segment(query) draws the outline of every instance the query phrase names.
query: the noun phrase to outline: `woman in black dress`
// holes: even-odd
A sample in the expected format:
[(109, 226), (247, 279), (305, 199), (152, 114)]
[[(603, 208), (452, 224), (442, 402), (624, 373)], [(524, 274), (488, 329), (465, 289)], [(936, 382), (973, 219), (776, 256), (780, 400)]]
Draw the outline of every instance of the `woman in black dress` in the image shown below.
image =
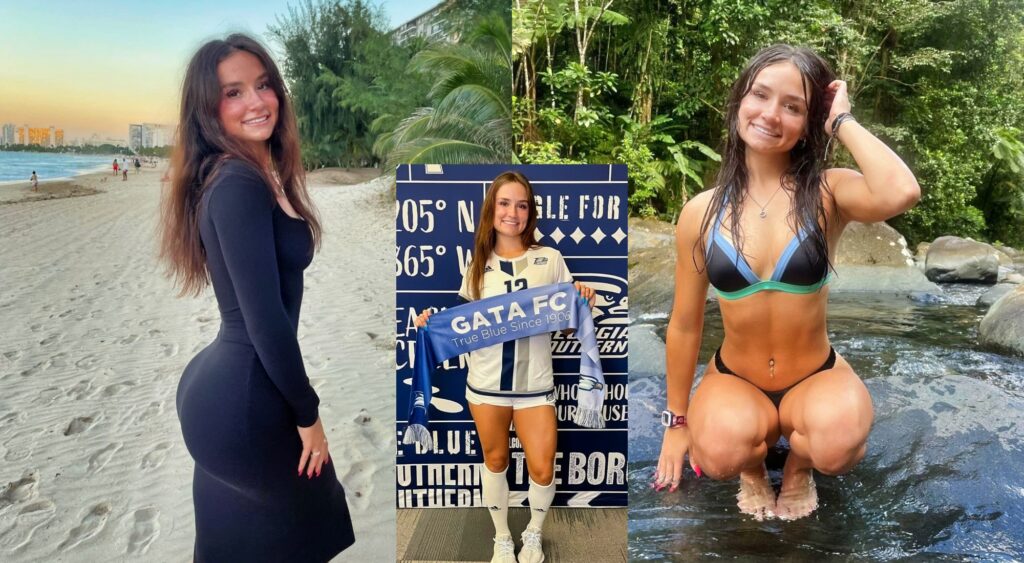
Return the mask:
[(204, 44), (191, 60), (184, 79), (179, 129), (169, 188), (162, 205), (162, 254), (183, 293), (198, 294), (207, 283), (212, 283), (223, 321), (217, 338), (188, 364), (178, 387), (177, 409), (185, 442), (195, 461), (193, 488), (196, 528), (195, 561), (326, 561), (353, 543), (353, 531), (343, 489), (335, 474), (318, 408), (319, 400), (306, 375), (296, 337), (303, 286), (303, 274), (320, 239), (321, 228), (303, 181), (296, 124), (280, 73), (263, 47), (244, 35), (234, 35)]

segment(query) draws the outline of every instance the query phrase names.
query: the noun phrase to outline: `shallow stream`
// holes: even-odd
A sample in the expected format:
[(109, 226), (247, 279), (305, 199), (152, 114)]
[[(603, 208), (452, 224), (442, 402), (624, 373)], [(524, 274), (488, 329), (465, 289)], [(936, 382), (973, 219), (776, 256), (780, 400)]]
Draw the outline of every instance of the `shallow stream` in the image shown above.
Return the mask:
[[(679, 491), (657, 493), (649, 488), (660, 450), (661, 428), (657, 417), (664, 407), (664, 334), (668, 315), (658, 313), (632, 321), (630, 351), (630, 477), (629, 549), (631, 560), (680, 560), (782, 558), (789, 560), (874, 560), (878, 559), (1020, 561), (1024, 555), (1024, 360), (980, 350), (976, 328), (985, 311), (973, 305), (986, 286), (946, 285), (942, 298), (926, 304), (903, 296), (841, 293), (830, 298), (829, 335), (833, 344), (864, 380), (874, 402), (875, 418), (865, 459), (851, 472), (841, 477), (816, 476), (820, 507), (812, 516), (795, 522), (758, 521), (738, 513), (735, 496), (739, 483), (698, 479), (688, 470)], [(709, 303), (698, 373), (723, 338), (722, 325), (717, 305)], [(781, 475), (781, 455), (776, 451), (768, 459), (776, 489)]]

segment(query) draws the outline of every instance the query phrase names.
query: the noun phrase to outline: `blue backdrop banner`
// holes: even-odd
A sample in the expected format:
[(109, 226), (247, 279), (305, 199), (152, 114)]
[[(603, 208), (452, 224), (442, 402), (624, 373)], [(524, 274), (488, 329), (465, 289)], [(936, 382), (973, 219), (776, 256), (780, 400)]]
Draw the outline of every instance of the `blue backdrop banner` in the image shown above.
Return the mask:
[[(426, 307), (437, 312), (457, 304), (457, 293), (472, 253), (475, 229), (486, 190), (495, 176), (512, 169), (525, 174), (534, 187), (538, 215), (537, 238), (540, 244), (560, 250), (574, 279), (594, 288), (598, 299), (592, 313), (606, 386), (603, 410), (606, 429), (581, 428), (571, 421), (577, 402), (581, 347), (576, 337), (556, 332), (551, 340), (559, 427), (555, 477), (557, 488), (555, 506), (625, 506), (627, 502), (626, 472), (628, 419), (627, 183), (624, 165), (447, 165), (434, 167), (402, 165), (397, 169), (396, 228), (396, 360), (397, 504), (398, 508), (482, 506), (479, 489), (481, 450), (465, 399), (466, 355), (449, 359), (436, 369), (429, 406), (431, 449), (402, 444), (408, 418), (416, 339), (415, 316)], [(518, 439), (511, 435), (510, 505), (524, 505), (528, 486), (525, 460)]]

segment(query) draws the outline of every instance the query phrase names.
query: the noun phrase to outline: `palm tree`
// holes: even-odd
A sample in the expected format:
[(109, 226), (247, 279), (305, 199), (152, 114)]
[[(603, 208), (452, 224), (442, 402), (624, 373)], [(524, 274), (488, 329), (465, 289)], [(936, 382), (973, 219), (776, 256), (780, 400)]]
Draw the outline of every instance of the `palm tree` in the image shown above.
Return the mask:
[(389, 170), (402, 163), (502, 163), (513, 162), (511, 119), (511, 34), (504, 18), (498, 15), (483, 17), (461, 43), (440, 45), (419, 52), (411, 61), (412, 69), (436, 77), (429, 94), (432, 106), (419, 108), (400, 122), (392, 132), (380, 135), (373, 150), (384, 159)]

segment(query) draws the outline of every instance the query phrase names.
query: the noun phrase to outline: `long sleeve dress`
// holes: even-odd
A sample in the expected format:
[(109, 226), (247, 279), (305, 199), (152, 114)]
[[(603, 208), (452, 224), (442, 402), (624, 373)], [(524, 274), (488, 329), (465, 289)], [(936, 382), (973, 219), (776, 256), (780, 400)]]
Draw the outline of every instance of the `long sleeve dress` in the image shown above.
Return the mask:
[(303, 291), (303, 272), (312, 260), (311, 233), (305, 221), (288, 216), (277, 204), (258, 171), (239, 160), (226, 160), (205, 191), (199, 208), (199, 229), (222, 321), (218, 337), (186, 366), (178, 388), (177, 409), (186, 445), (195, 462), (193, 489), (196, 529), (195, 562), (246, 561), (324, 562), (355, 542), (344, 491), (331, 464), (325, 464), (319, 477), (296, 476), (302, 446), (296, 427), (312, 425), (317, 419), (319, 399), (306, 376), (296, 334)]

